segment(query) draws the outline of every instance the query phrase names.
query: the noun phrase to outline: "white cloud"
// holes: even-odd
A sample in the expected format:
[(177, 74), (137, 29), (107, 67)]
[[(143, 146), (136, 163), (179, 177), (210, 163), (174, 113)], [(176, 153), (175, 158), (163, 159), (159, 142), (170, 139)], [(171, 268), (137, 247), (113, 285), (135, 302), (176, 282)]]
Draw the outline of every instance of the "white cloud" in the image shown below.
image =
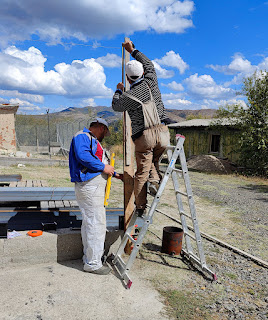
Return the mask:
[(30, 101), (37, 103), (43, 103), (44, 101), (44, 97), (40, 95), (27, 94), (21, 93), (17, 90), (0, 90), (0, 94), (4, 96), (11, 97), (17, 97)]
[(33, 104), (27, 101), (22, 100), (17, 98), (14, 99), (10, 99), (9, 102), (9, 103), (14, 104), (19, 104), (19, 110), (20, 112), (25, 111), (38, 111), (42, 109), (40, 107)]
[[(152, 29), (153, 29), (160, 33), (171, 32), (178, 33), (182, 33), (188, 28), (193, 27), (192, 20), (189, 18), (194, 10), (194, 1), (155, 1), (151, 0), (146, 2), (152, 6), (152, 10), (148, 10), (148, 20)], [(157, 2), (161, 3), (165, 3), (165, 7), (161, 6), (159, 10), (156, 13), (155, 6)]]
[(111, 54), (109, 52), (106, 56), (100, 57), (96, 59), (96, 62), (103, 66), (104, 67), (114, 68), (121, 67), (122, 65), (122, 58), (115, 54)]
[(86, 97), (91, 96), (95, 97), (99, 96), (104, 97), (109, 97), (113, 94), (112, 90), (107, 88), (104, 84), (106, 80), (106, 76), (104, 72), (103, 67), (93, 59), (86, 59), (82, 61), (80, 60), (75, 60), (70, 64), (60, 63), (55, 66), (55, 69), (60, 77), (62, 84), (62, 88), (64, 91), (64, 95), (68, 96), (77, 97)]
[(131, 34), (137, 31), (155, 30), (157, 32), (162, 33), (166, 32), (183, 33), (187, 29), (193, 26), (192, 15), (194, 8), (194, 2), (189, 0), (182, 1), (164, 0), (149, 0), (145, 1), (137, 0), (120, 0), (114, 1), (100, 0), (96, 1), (92, 0), (50, 0), (42, 1), (26, 0), (22, 1), (12, 0), (2, 0), (0, 13), (1, 29), (1, 44), (10, 43), (10, 38), (13, 41), (30, 39), (32, 34), (36, 34), (42, 39), (48, 40), (53, 44), (60, 43), (62, 39), (75, 38), (84, 41), (91, 39), (98, 39), (104, 37), (110, 37), (120, 34)]
[(175, 82), (177, 81), (172, 81), (172, 82), (167, 84), (161, 83), (162, 86), (170, 88), (171, 90), (178, 91), (183, 91), (184, 89), (183, 85), (180, 83)]
[(174, 71), (172, 70), (167, 70), (163, 68), (154, 60), (151, 62), (153, 62), (158, 78), (164, 78), (162, 79), (171, 78), (174, 76)]
[(55, 94), (70, 97), (89, 97), (93, 98), (100, 97), (111, 97), (113, 91), (105, 86), (106, 77), (102, 66), (93, 59), (75, 60), (70, 64), (62, 63), (55, 65), (54, 70), (45, 71), (44, 67), (46, 59), (38, 49), (32, 47), (24, 51), (12, 46), (0, 53), (0, 70), (5, 76), (0, 78), (0, 86), (5, 90), (14, 90), (29, 94), (46, 95)]
[(198, 76), (197, 72), (196, 74), (192, 75), (188, 78), (184, 80), (184, 82), (187, 86), (188, 90), (188, 94), (194, 98), (199, 99), (222, 99), (229, 98), (235, 96), (235, 92), (233, 89), (224, 87), (216, 84), (212, 77), (209, 75), (204, 75)]
[(81, 105), (81, 107), (89, 106), (94, 107), (96, 106), (96, 104), (94, 100), (95, 99), (89, 98), (87, 99), (83, 99), (80, 105)]
[(165, 100), (165, 106), (166, 108), (181, 109), (185, 109), (190, 108), (188, 107), (192, 105), (192, 102), (188, 100), (182, 99), (176, 99), (172, 100)]
[(265, 57), (262, 62), (258, 65), (258, 69), (261, 70), (266, 70), (267, 72), (268, 68), (268, 57)]
[(185, 109), (189, 108), (192, 104), (192, 102), (184, 98), (182, 93), (175, 93), (177, 94), (171, 93), (167, 93), (169, 94), (162, 94), (162, 97), (165, 107), (169, 108), (178, 109)]
[(237, 53), (232, 57), (233, 59), (229, 65), (222, 65), (224, 66), (218, 65), (208, 65), (207, 67), (211, 68), (215, 71), (217, 71), (223, 73), (227, 75), (233, 75), (239, 73), (245, 73), (243, 74), (249, 73), (253, 73), (255, 68), (255, 67), (251, 65), (251, 62), (243, 57), (244, 56), (239, 53)]
[(236, 53), (232, 58), (232, 62), (228, 65), (207, 65), (207, 66), (215, 71), (223, 73), (227, 75), (234, 75), (233, 79), (229, 81), (228, 81), (223, 85), (226, 87), (233, 85), (240, 85), (243, 81), (245, 78), (249, 77), (256, 71), (264, 70), (268, 70), (268, 57), (263, 57), (262, 54), (263, 60), (257, 65), (252, 65), (250, 61), (244, 58), (242, 54), (238, 53)]
[(167, 66), (171, 67), (176, 68), (180, 71), (180, 74), (182, 74), (186, 71), (185, 70), (189, 68), (188, 64), (183, 61), (183, 60), (177, 52), (177, 54), (173, 51), (168, 51), (165, 56), (160, 59), (155, 59), (154, 61), (161, 65)]
[(59, 74), (52, 70), (47, 72), (44, 71), (44, 64), (46, 60), (38, 49), (31, 47), (27, 50), (23, 51), (18, 49), (14, 46), (12, 46), (0, 53), (0, 70), (6, 76), (0, 78), (0, 86), (4, 89), (13, 90), (17, 90), (21, 92), (30, 93), (59, 94), (63, 94), (64, 91), (61, 85), (61, 80)]
[(164, 101), (165, 100), (171, 99), (169, 100), (179, 99), (183, 98), (183, 94), (182, 92), (180, 93), (175, 93), (177, 94), (171, 93), (165, 93), (161, 95)]
[(245, 101), (240, 99), (235, 99), (222, 99), (217, 101), (209, 99), (204, 99), (200, 102), (199, 107), (201, 107), (203, 109), (216, 109), (223, 106), (230, 105), (238, 104), (245, 108), (247, 107)]

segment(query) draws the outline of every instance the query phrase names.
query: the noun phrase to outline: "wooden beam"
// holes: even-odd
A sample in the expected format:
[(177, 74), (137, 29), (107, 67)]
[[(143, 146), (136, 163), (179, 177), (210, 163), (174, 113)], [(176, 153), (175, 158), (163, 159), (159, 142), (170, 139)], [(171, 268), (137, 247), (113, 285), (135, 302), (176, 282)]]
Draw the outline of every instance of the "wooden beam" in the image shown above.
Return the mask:
[[(132, 132), (131, 127), (131, 121), (129, 116), (127, 112), (124, 112), (124, 156), (124, 227), (126, 231), (128, 225), (134, 210), (134, 191), (133, 193), (134, 187), (134, 144), (131, 137)], [(126, 90), (129, 90), (130, 86), (126, 79), (124, 69), (125, 71), (125, 65), (130, 59), (130, 54), (123, 48), (122, 61), (123, 59), (122, 68), (122, 81), (124, 84)], [(129, 242), (125, 248), (126, 253), (130, 253), (131, 242)], [(129, 38), (125, 38), (125, 41), (129, 40)]]

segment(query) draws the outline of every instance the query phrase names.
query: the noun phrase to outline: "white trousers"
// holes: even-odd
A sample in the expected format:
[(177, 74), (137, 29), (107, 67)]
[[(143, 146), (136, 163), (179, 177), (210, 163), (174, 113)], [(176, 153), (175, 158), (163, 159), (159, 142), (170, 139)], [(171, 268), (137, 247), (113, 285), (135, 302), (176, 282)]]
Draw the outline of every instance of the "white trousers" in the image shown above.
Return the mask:
[(104, 244), (106, 233), (106, 214), (104, 204), (105, 191), (107, 175), (101, 174), (90, 180), (85, 182), (75, 182), (75, 191), (76, 197), (82, 216), (82, 221), (81, 232), (84, 256), (83, 257), (83, 262), (88, 265), (88, 269), (95, 270), (99, 269), (102, 265), (101, 259), (104, 249)]

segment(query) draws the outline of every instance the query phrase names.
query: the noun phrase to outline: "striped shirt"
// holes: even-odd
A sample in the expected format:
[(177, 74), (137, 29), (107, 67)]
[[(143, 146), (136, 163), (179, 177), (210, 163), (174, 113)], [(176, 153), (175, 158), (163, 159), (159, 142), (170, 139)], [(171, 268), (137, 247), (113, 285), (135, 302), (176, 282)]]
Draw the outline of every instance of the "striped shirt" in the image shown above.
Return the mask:
[[(134, 96), (138, 99), (143, 102), (150, 100), (150, 95), (148, 86), (150, 87), (157, 109), (161, 121), (167, 118), (163, 102), (162, 101), (161, 94), (158, 85), (157, 77), (153, 63), (142, 53), (135, 49), (132, 54), (133, 58), (142, 63), (144, 70), (144, 79), (133, 84), (130, 89), (127, 93)], [(144, 118), (141, 104), (133, 100), (119, 90), (116, 90), (112, 102), (112, 107), (114, 111), (118, 111), (120, 112), (127, 111), (129, 115), (131, 120), (132, 131), (132, 135), (133, 141), (141, 135), (144, 129)]]

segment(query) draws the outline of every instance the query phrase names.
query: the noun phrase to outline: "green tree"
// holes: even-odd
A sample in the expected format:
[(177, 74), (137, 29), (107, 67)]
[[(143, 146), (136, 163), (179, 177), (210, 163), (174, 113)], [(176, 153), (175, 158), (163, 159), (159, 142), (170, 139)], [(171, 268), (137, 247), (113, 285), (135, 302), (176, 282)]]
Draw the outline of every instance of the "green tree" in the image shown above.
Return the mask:
[(244, 167), (254, 174), (266, 176), (268, 175), (268, 73), (264, 71), (256, 72), (251, 76), (245, 79), (243, 83), (242, 92), (247, 98), (247, 108), (244, 108), (240, 105), (234, 105), (225, 107), (219, 109), (217, 116), (221, 118), (227, 118), (229, 122), (236, 126), (240, 129), (238, 148), (240, 155), (240, 165)]
[(110, 136), (105, 138), (103, 142), (103, 145), (108, 148), (109, 148), (112, 146), (118, 145), (122, 145), (123, 143), (123, 120), (118, 120), (111, 126), (109, 126), (109, 129), (111, 134)]

